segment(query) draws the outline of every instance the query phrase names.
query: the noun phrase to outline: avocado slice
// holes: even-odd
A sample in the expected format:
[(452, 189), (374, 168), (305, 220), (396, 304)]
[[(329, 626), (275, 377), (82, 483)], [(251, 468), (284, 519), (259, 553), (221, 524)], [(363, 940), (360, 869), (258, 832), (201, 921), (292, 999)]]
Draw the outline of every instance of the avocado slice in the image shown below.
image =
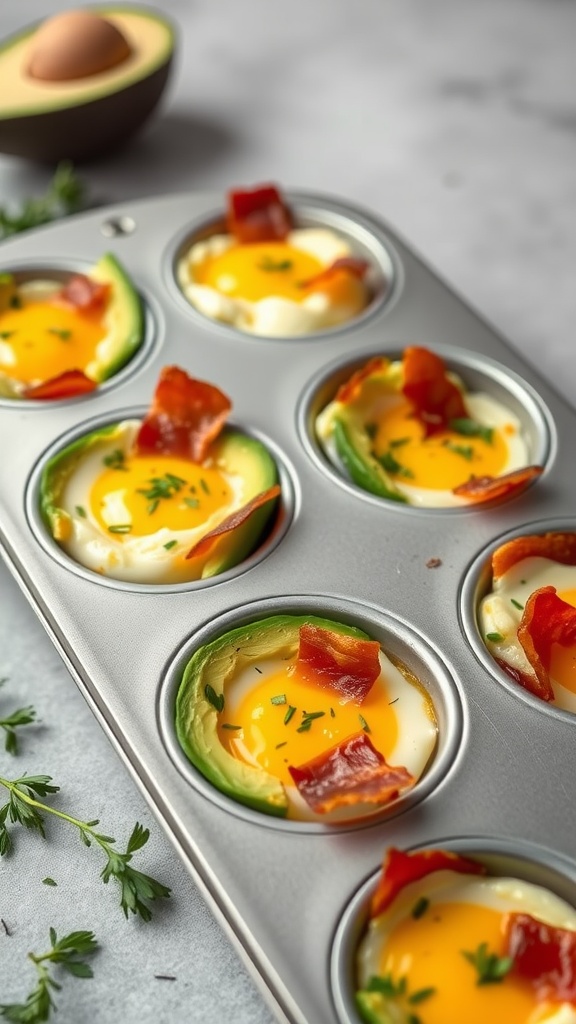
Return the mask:
[(98, 357), (87, 369), (87, 374), (99, 383), (110, 378), (130, 360), (142, 343), (144, 336), (144, 314), (141, 300), (129, 276), (117, 258), (111, 253), (105, 253), (90, 270), (88, 276), (99, 283), (111, 285), (111, 296), (105, 315), (105, 321), (109, 329), (108, 337), (100, 344)]
[[(40, 479), (39, 502), (42, 519), (53, 538), (65, 547), (72, 534), (74, 517), (80, 515), (77, 509), (64, 508), (64, 493), (70, 479), (95, 449), (100, 449), (104, 458), (119, 449), (128, 455), (138, 427), (137, 421), (125, 421), (100, 428), (78, 439), (60, 451), (47, 462)], [(221, 471), (236, 480), (235, 488), (238, 495), (237, 507), (247, 504), (250, 500), (276, 483), (277, 471), (275, 462), (265, 447), (256, 439), (226, 428), (211, 448), (211, 456)], [(276, 508), (276, 501), (272, 500), (259, 508), (243, 523), (232, 531), (222, 535), (201, 569), (201, 579), (217, 575), (238, 564), (254, 550)]]
[(289, 659), (296, 656), (299, 644), (299, 631), (301, 624), (310, 623), (329, 630), (367, 639), (367, 634), (357, 628), (312, 615), (275, 615), (234, 629), (200, 647), (192, 656), (184, 671), (176, 699), (175, 722), (177, 737), (186, 755), (195, 767), (220, 791), (242, 804), (266, 814), (284, 817), (288, 811), (288, 801), (283, 784), (263, 769), (240, 762), (224, 748), (218, 734), (218, 717), (226, 705), (226, 692), (238, 672), (267, 658)]
[(56, 83), (32, 77), (28, 71), (35, 35), (45, 22), (39, 22), (5, 40), (0, 47), (0, 152), (53, 163), (63, 159), (78, 161), (101, 156), (121, 145), (138, 130), (154, 110), (168, 81), (175, 45), (175, 29), (161, 12), (133, 6), (113, 4), (109, 6), (95, 6), (89, 10), (112, 22), (127, 40), (131, 49), (130, 55), (114, 66), (100, 72)]

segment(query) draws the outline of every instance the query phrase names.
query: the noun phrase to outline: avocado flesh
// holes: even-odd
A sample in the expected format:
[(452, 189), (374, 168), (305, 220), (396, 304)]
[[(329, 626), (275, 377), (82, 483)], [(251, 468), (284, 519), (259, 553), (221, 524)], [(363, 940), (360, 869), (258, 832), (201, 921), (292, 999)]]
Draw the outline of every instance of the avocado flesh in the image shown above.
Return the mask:
[(275, 615), (232, 630), (199, 648), (192, 656), (184, 671), (176, 700), (175, 719), (177, 737), (188, 759), (217, 789), (238, 802), (263, 813), (283, 817), (288, 813), (288, 801), (283, 784), (263, 769), (246, 764), (238, 760), (223, 747), (218, 736), (218, 712), (206, 695), (206, 687), (211, 686), (215, 693), (224, 695), (224, 714), (226, 710), (226, 691), (238, 672), (268, 658), (290, 659), (297, 656), (300, 626), (309, 623), (328, 630), (367, 639), (364, 632), (348, 625), (310, 615)]
[[(79, 438), (53, 457), (45, 466), (40, 483), (40, 509), (42, 517), (55, 540), (65, 540), (70, 531), (71, 516), (62, 506), (63, 496), (67, 483), (89, 451), (99, 446), (108, 451), (115, 441), (120, 449), (126, 449), (125, 433), (118, 424), (112, 424)], [(277, 480), (276, 465), (266, 448), (256, 439), (232, 430), (225, 430), (212, 447), (211, 454), (219, 469), (226, 474), (241, 478), (242, 490), (237, 505), (247, 504), (253, 497), (272, 486)], [(222, 536), (203, 567), (201, 578), (210, 577), (224, 572), (246, 558), (257, 544), (276, 507), (277, 501), (269, 501), (254, 512), (251, 517), (238, 527)]]
[(384, 468), (371, 452), (371, 442), (363, 424), (357, 422), (344, 411), (333, 420), (333, 436), (336, 450), (353, 482), (363, 489), (380, 497), (403, 503), (407, 503), (407, 498), (394, 485)]
[(48, 83), (33, 79), (25, 73), (32, 39), (41, 22), (5, 40), (0, 46), (0, 151), (49, 163), (65, 159), (80, 161), (102, 155), (123, 144), (148, 118), (157, 104), (168, 80), (175, 44), (175, 29), (161, 13), (135, 7), (119, 6), (89, 8), (113, 21), (127, 38), (135, 43), (131, 56), (106, 72), (66, 82)]
[(103, 350), (90, 366), (88, 375), (99, 383), (111, 377), (129, 361), (142, 343), (144, 335), (144, 315), (141, 301), (127, 273), (114, 255), (106, 252), (90, 271), (88, 276), (99, 283), (111, 285), (111, 297), (106, 312), (105, 318), (109, 331), (108, 338), (101, 344)]
[(390, 1005), (390, 1001), (379, 991), (361, 990), (356, 993), (355, 999), (361, 1020), (367, 1024), (407, 1024), (406, 1015), (396, 1007)]

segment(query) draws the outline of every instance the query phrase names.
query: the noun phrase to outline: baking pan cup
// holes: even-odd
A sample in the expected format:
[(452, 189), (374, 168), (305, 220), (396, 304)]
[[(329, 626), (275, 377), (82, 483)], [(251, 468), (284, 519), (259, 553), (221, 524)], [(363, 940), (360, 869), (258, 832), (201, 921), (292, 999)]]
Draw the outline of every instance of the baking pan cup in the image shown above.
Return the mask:
[[(317, 595), (295, 595), (261, 600), (229, 611), (208, 623), (186, 641), (167, 667), (160, 686), (158, 704), (158, 726), (168, 753), (181, 773), (195, 789), (222, 809), (247, 821), (277, 829), (327, 836), (342, 830), (363, 828), (393, 817), (412, 807), (434, 791), (449, 771), (463, 742), (466, 718), (460, 689), (442, 655), (427, 638), (404, 621), (378, 608), (337, 597)], [(219, 790), (189, 760), (179, 742), (175, 722), (175, 709), (178, 692), (187, 664), (197, 649), (233, 629), (279, 614), (316, 616), (337, 621), (360, 629), (376, 640), (391, 658), (405, 666), (427, 693), (434, 707), (438, 730), (435, 749), (424, 771), (414, 786), (390, 804), (360, 819), (329, 824), (318, 820), (308, 821), (278, 817), (247, 807)]]
[[(364, 500), (403, 513), (418, 515), (476, 513), (487, 507), (510, 500), (506, 498), (457, 506), (420, 507), (400, 501), (391, 500), (369, 492), (353, 482), (337, 456), (331, 461), (321, 445), (315, 426), (318, 415), (333, 399), (339, 387), (372, 358), (382, 355), (393, 361), (401, 359), (403, 348), (396, 343), (362, 351), (362, 355), (344, 361), (340, 359), (328, 365), (312, 378), (299, 399), (297, 410), (297, 426), (302, 445), (317, 468), (340, 487)], [(483, 391), (511, 410), (519, 420), (528, 452), (527, 464), (550, 467), (556, 448), (556, 429), (552, 415), (534, 388), (506, 366), (480, 353), (470, 353), (454, 347), (434, 346), (433, 352), (442, 358), (448, 369), (460, 376), (469, 392)], [(529, 486), (542, 486), (541, 479)]]
[[(485, 865), (489, 874), (517, 878), (548, 889), (569, 904), (576, 907), (576, 863), (562, 854), (524, 840), (483, 836), (441, 838), (411, 847), (413, 851), (435, 848), (449, 851), (477, 860)], [(330, 985), (338, 1024), (361, 1024), (361, 1018), (355, 1004), (355, 992), (357, 988), (355, 963), (358, 947), (367, 925), (369, 904), (380, 874), (380, 868), (363, 882), (345, 907), (335, 929), (330, 955)]]
[(25, 511), (28, 524), (36, 540), (42, 549), (62, 566), (77, 575), (96, 584), (123, 591), (152, 594), (199, 590), (226, 581), (247, 571), (255, 566), (279, 544), (289, 528), (295, 509), (296, 492), (291, 470), (279, 449), (271, 440), (258, 432), (246, 430), (240, 425), (230, 421), (227, 428), (259, 441), (268, 451), (276, 465), (281, 492), (276, 513), (264, 531), (258, 544), (251, 554), (233, 567), (219, 574), (198, 580), (160, 584), (131, 582), (114, 579), (87, 568), (76, 561), (61, 548), (51, 534), (42, 516), (40, 496), (43, 472), (50, 460), (65, 448), (93, 431), (130, 419), (141, 419), (146, 412), (145, 408), (138, 407), (120, 410), (114, 414), (108, 414), (85, 421), (57, 439), (42, 455), (35, 465), (28, 479), (25, 497)]
[(167, 248), (163, 258), (164, 278), (168, 289), (173, 298), (198, 326), (234, 335), (244, 340), (260, 342), (308, 342), (357, 330), (376, 317), (387, 311), (398, 298), (402, 285), (402, 270), (400, 261), (393, 244), (381, 227), (360, 212), (339, 202), (320, 196), (298, 193), (288, 193), (285, 198), (293, 211), (297, 228), (315, 228), (324, 227), (332, 230), (347, 242), (353, 256), (368, 261), (369, 267), (366, 278), (371, 297), (363, 312), (342, 324), (301, 335), (278, 334), (274, 335), (255, 334), (207, 316), (194, 307), (183, 292), (182, 284), (179, 280), (178, 265), (193, 244), (206, 239), (212, 235), (226, 232), (223, 207), (189, 223)]
[[(153, 297), (140, 291), (136, 281), (131, 280), (142, 306), (142, 339), (139, 345), (118, 370), (87, 394), (65, 398), (47, 400), (0, 397), (0, 407), (18, 410), (28, 409), (37, 411), (51, 409), (76, 403), (90, 402), (127, 382), (151, 361), (163, 341), (165, 332), (164, 319), (159, 305)], [(72, 259), (44, 258), (41, 260), (31, 259), (0, 267), (0, 274), (11, 274), (18, 285), (36, 279), (50, 280), (63, 285), (74, 274), (87, 274), (95, 264)]]
[[(527, 523), (500, 536), (478, 553), (466, 571), (461, 585), (458, 599), (460, 623), (465, 637), (479, 661), (495, 682), (502, 686), (512, 695), (540, 713), (552, 719), (559, 719), (576, 725), (576, 712), (559, 707), (546, 701), (531, 693), (512, 678), (504, 669), (500, 668), (484, 641), (478, 618), (479, 605), (483, 597), (489, 592), (492, 583), (491, 558), (495, 550), (508, 541), (528, 535), (555, 532), (576, 533), (576, 520), (564, 517), (539, 520)], [(576, 567), (573, 572), (576, 578)]]

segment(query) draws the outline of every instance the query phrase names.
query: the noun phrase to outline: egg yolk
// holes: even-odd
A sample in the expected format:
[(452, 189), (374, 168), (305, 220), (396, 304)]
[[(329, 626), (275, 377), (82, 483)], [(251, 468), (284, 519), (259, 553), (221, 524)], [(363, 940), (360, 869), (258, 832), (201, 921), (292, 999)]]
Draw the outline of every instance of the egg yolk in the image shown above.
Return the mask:
[[(528, 1024), (541, 1018), (539, 1013), (532, 1017), (536, 1002), (529, 982), (507, 975), (499, 982), (478, 984), (480, 975), (476, 967), (463, 956), (464, 952), (476, 954), (481, 944), (486, 943), (488, 954), (504, 955), (504, 914), (489, 907), (459, 902), (430, 904), (422, 916), (404, 918), (393, 928), (382, 949), (379, 970), (382, 976), (390, 976), (396, 983), (406, 978), (406, 992), (393, 1000), (415, 1015), (421, 1024), (482, 1024), (489, 1022), (512, 1024)], [(421, 1000), (410, 998), (430, 990)]]
[(436, 490), (451, 490), (464, 482), (472, 476), (498, 476), (505, 468), (508, 458), (508, 447), (506, 436), (516, 432), (512, 423), (500, 429), (493, 428), (489, 441), (479, 436), (475, 437), (465, 436), (449, 430), (441, 431), (425, 439), (423, 426), (414, 415), (411, 403), (402, 400), (390, 407), (378, 422), (366, 426), (373, 435), (373, 451), (390, 476), (407, 485)]
[(190, 530), (202, 525), (215, 513), (232, 505), (234, 495), (228, 482), (218, 469), (197, 464), (182, 458), (158, 455), (126, 457), (119, 448), (103, 459), (106, 467), (94, 482), (89, 495), (90, 512), (104, 532), (118, 538), (147, 536), (163, 528), (175, 531)]
[(0, 370), (7, 376), (27, 384), (44, 381), (73, 369), (83, 370), (94, 360), (97, 346), (107, 333), (100, 314), (97, 318), (83, 314), (73, 309), (58, 306), (47, 301), (38, 301), (19, 298), (19, 307), (6, 309), (0, 316)]
[(264, 243), (249, 243), (233, 246), (220, 255), (208, 258), (193, 271), (196, 283), (208, 286), (232, 298), (239, 298), (249, 301), (256, 301), (272, 296), (279, 296), (297, 302), (303, 301), (309, 294), (302, 285), (323, 270), (324, 266), (317, 258), (284, 242), (268, 242)]
[(300, 677), (295, 664), (288, 664), (278, 670), (260, 677), (258, 667), (254, 669), (254, 685), (233, 710), (233, 719), (227, 716), (219, 725), (219, 740), (232, 755), (252, 765), (256, 764), (288, 786), (294, 786), (287, 765), (299, 766), (323, 753), (352, 735), (366, 729), (375, 748), (387, 759), (396, 745), (399, 730), (395, 708), (390, 704), (385, 685), (377, 681), (361, 704), (340, 699), (334, 692), (314, 685)]

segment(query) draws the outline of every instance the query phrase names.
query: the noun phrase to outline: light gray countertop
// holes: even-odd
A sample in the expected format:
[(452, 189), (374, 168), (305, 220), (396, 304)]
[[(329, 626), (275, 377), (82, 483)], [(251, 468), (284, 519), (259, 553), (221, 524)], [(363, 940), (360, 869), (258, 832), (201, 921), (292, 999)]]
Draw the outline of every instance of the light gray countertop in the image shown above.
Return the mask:
[[(147, 128), (123, 152), (80, 168), (94, 202), (119, 202), (182, 191), (216, 191), (273, 179), (286, 187), (331, 194), (371, 210), (385, 219), (574, 404), (576, 397), (576, 362), (573, 335), (576, 306), (576, 6), (561, 0), (368, 0), (295, 0), (283, 6), (261, 0), (165, 0), (161, 7), (179, 27), (180, 44), (173, 76), (162, 106)], [(34, 975), (25, 953), (45, 948), (49, 930), (93, 929), (101, 943), (91, 982), (70, 980), (56, 997), (60, 1024), (176, 1022), (266, 1024), (273, 1017), (70, 678), (28, 604), (4, 567), (0, 569), (0, 675), (9, 679), (0, 691), (0, 717), (16, 706), (33, 703), (42, 722), (24, 731), (18, 760), (0, 751), (0, 774), (49, 773), (61, 787), (58, 804), (88, 818), (100, 817), (104, 830), (124, 843), (136, 819), (150, 827), (152, 835), (136, 864), (173, 888), (172, 900), (158, 904), (151, 924), (123, 920), (114, 893), (100, 883), (101, 855), (84, 847), (66, 826), (50, 821), (45, 842), (35, 835), (16, 833), (15, 855), (0, 862), (0, 916), (10, 934), (0, 927), (0, 1002), (22, 1000)], [(8, 205), (45, 189), (53, 169), (0, 156), (0, 202)], [(0, 37), (62, 8), (52, 0), (26, 0), (1, 7)], [(57, 888), (41, 884), (46, 875), (58, 880)]]

